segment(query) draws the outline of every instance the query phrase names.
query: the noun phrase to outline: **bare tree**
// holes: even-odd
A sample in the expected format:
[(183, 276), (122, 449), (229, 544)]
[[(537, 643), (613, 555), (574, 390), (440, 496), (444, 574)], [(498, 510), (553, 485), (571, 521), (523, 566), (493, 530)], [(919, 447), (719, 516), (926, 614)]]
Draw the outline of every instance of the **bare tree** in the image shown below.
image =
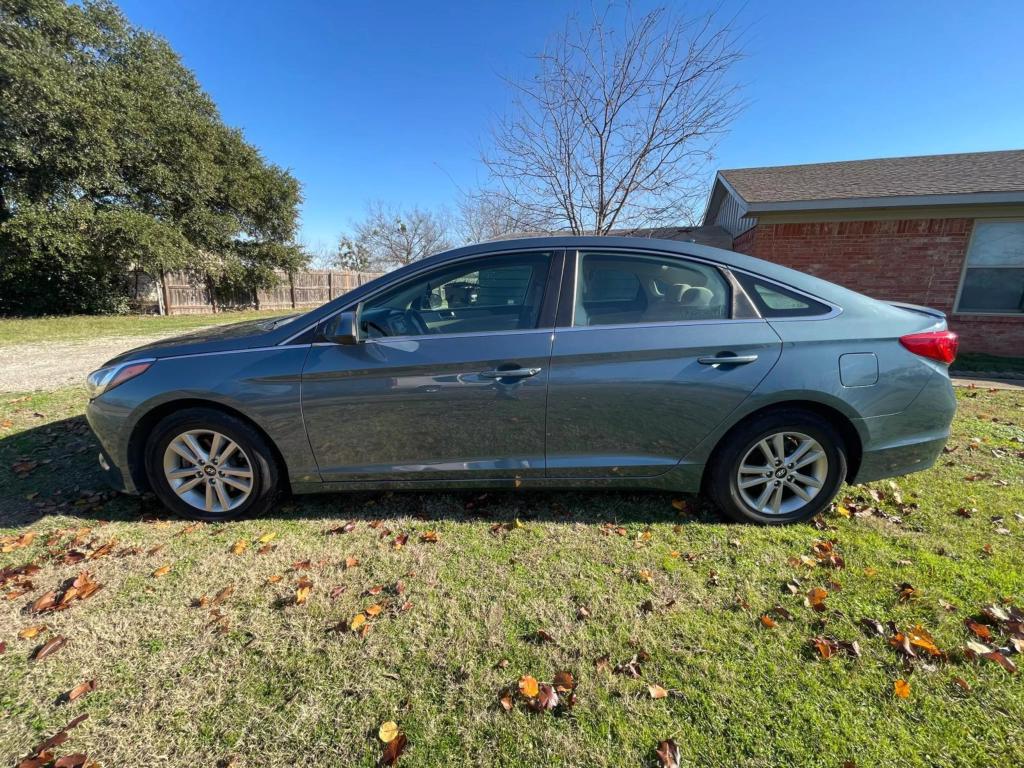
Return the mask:
[(307, 241), (303, 241), (300, 246), (307, 255), (309, 260), (309, 266), (314, 269), (327, 269), (333, 266), (337, 263), (337, 253), (335, 249), (321, 240), (317, 240), (314, 244)]
[(365, 219), (354, 226), (354, 237), (342, 239), (342, 249), (348, 239), (354, 257), (362, 264), (366, 259), (374, 269), (389, 269), (408, 264), (452, 247), (448, 236), (449, 216), (445, 211), (430, 211), (417, 207), (402, 209), (379, 202), (367, 204)]
[(575, 234), (603, 234), (613, 230), (683, 223), (693, 219), (694, 205), (702, 196), (702, 180), (717, 140), (742, 108), (737, 85), (730, 82), (729, 72), (741, 56), (738, 34), (732, 22), (721, 23), (714, 13), (690, 19), (659, 8), (635, 20), (628, 5), (620, 18), (612, 5), (590, 25), (583, 25), (573, 16), (537, 58), (537, 73), (525, 83), (508, 82), (513, 89), (512, 111), (494, 127), (492, 149), (484, 154), (496, 206), (519, 212), (520, 219), (536, 230), (568, 230)]
[(457, 234), (461, 240), (467, 244), (501, 239), (517, 234), (523, 234), (530, 231), (530, 225), (513, 209), (503, 203), (508, 202), (485, 190), (463, 195), (459, 201), (459, 213), (455, 228)]

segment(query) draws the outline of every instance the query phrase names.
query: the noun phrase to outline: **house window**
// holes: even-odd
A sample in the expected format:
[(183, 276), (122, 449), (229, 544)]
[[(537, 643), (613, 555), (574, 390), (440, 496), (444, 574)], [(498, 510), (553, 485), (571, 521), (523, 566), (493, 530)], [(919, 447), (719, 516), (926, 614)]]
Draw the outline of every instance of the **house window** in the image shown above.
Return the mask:
[(969, 249), (957, 310), (963, 312), (1010, 314), (1024, 314), (1024, 221), (979, 222), (975, 226)]

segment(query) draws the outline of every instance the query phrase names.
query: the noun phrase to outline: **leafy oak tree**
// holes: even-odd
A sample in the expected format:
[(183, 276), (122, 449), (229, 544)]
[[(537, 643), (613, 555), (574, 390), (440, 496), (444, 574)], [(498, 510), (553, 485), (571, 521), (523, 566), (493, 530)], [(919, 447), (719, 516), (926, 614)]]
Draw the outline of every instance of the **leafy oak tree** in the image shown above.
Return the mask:
[(70, 5), (60, 0), (0, 0), (0, 286), (0, 314), (18, 314), (115, 311), (126, 305), (126, 274), (131, 270), (187, 269), (225, 286), (254, 288), (274, 283), (274, 269), (296, 269), (306, 258), (294, 241), (301, 187), (290, 173), (266, 161), (238, 130), (227, 127), (210, 99), (165, 40), (133, 26), (111, 2), (97, 0)]

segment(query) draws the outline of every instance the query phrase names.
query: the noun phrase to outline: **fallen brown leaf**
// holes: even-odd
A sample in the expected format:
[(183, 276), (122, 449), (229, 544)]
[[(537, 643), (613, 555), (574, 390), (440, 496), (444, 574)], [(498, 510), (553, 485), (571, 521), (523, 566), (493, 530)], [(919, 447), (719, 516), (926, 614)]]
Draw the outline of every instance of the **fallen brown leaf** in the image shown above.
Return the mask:
[(395, 765), (407, 746), (407, 738), (404, 733), (399, 733), (395, 738), (384, 746), (380, 762), (384, 765)]
[(313, 582), (303, 576), (298, 582), (295, 594), (295, 604), (303, 604), (307, 601), (313, 587)]
[(553, 682), (557, 691), (562, 692), (568, 692), (574, 689), (576, 684), (574, 679), (571, 673), (564, 671), (560, 671), (555, 674)]
[(37, 648), (29, 658), (33, 661), (38, 662), (43, 660), (49, 656), (63, 648), (67, 642), (66, 638), (62, 635), (58, 635)]
[(340, 526), (325, 531), (325, 535), (334, 535), (350, 533), (356, 527), (356, 523), (354, 521), (345, 523)]
[(68, 702), (72, 702), (84, 695), (93, 691), (96, 689), (96, 680), (87, 680), (77, 685), (66, 694)]
[(551, 710), (558, 706), (560, 699), (559, 695), (551, 685), (547, 683), (540, 683), (538, 687), (538, 693), (536, 699), (537, 708), (541, 710)]
[(981, 639), (987, 641), (991, 640), (992, 635), (989, 627), (974, 620), (969, 618), (966, 618), (964, 623), (968, 630)]
[(1015, 663), (1000, 652), (996, 650), (983, 654), (983, 657), (989, 660), (996, 662), (1008, 672), (1012, 674), (1017, 672), (1017, 667)]
[(680, 764), (680, 755), (678, 747), (672, 738), (659, 743), (656, 754), (660, 763), (661, 768), (679, 768)]
[(816, 611), (822, 612), (826, 610), (825, 601), (829, 594), (827, 590), (821, 587), (814, 587), (807, 594), (806, 601), (807, 605)]

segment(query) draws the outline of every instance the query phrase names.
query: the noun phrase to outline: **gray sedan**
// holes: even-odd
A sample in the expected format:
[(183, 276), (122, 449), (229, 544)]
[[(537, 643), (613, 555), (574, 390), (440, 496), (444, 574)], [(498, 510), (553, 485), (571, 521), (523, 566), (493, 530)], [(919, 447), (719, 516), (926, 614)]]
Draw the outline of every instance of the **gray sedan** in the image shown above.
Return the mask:
[(150, 490), (173, 512), (206, 520), (267, 512), (279, 490), (297, 493), (365, 489), (538, 488), (643, 488), (705, 493), (733, 519), (772, 524), (803, 520), (826, 508), (843, 482), (862, 482), (926, 469), (937, 459), (948, 435), (956, 404), (947, 372), (958, 344), (939, 310), (877, 301), (813, 277), (741, 254), (684, 243), (646, 239), (573, 237), (512, 240), (460, 248), (399, 269), (305, 314), (272, 321), (238, 323), (142, 347), (117, 357), (89, 376), (88, 420), (102, 445), (98, 463), (113, 485), (129, 493)]

